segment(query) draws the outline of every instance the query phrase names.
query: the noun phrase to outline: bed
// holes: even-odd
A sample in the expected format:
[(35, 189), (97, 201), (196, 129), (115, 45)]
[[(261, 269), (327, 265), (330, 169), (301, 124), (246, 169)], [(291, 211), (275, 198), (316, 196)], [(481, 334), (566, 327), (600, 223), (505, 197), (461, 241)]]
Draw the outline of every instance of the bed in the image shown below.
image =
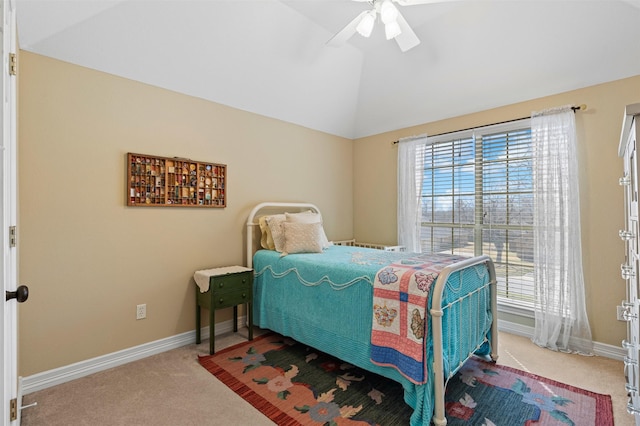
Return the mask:
[[(444, 394), (447, 381), (457, 372), (469, 357), (476, 355), (497, 360), (496, 278), (492, 260), (487, 256), (464, 258), (441, 254), (422, 254), (333, 245), (327, 239), (322, 226), (321, 213), (315, 204), (267, 202), (254, 206), (247, 219), (247, 264), (254, 269), (253, 319), (256, 326), (274, 331), (352, 364), (401, 383), (404, 390), (404, 400), (413, 410), (411, 425), (446, 425)], [(271, 235), (270, 230), (279, 224), (283, 234)], [(294, 225), (289, 222), (316, 223), (321, 225)], [(417, 287), (427, 293), (413, 294)], [(281, 241), (276, 251), (273, 239)], [(310, 246), (301, 240), (313, 240)]]

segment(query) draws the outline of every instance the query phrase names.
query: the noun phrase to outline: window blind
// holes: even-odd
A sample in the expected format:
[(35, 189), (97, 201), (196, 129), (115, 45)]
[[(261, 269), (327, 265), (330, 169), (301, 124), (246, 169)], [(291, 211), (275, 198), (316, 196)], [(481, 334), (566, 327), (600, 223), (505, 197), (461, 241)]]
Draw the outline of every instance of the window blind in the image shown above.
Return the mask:
[(498, 297), (501, 302), (528, 308), (533, 307), (533, 190), (531, 132), (528, 119), (497, 127), (481, 128), (459, 134), (450, 134), (435, 138), (418, 150), (417, 155), (423, 155), (421, 206), (422, 210), (421, 247), (424, 252), (437, 252), (471, 256), (487, 254), (494, 260), (498, 282)]

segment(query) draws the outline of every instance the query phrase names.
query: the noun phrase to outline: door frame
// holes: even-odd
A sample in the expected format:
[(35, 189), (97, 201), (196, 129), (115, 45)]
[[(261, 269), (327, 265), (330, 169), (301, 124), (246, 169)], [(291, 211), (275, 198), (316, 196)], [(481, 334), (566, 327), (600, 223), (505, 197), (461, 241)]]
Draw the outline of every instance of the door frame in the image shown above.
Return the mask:
[[(1, 8), (2, 42), (2, 72), (0, 93), (2, 117), (2, 138), (0, 149), (2, 156), (2, 169), (0, 175), (1, 184), (0, 209), (2, 228), (0, 232), (2, 243), (0, 247), (0, 256), (2, 257), (0, 279), (5, 291), (15, 291), (17, 284), (17, 235), (10, 236), (10, 228), (17, 227), (17, 150), (16, 133), (17, 129), (16, 92), (16, 77), (10, 73), (10, 53), (17, 54), (16, 19), (15, 0), (2, 0)], [(2, 405), (0, 409), (1, 425), (16, 425), (20, 423), (20, 400), (15, 405), (16, 420), (10, 420), (11, 411), (10, 406), (11, 400), (18, 399), (17, 353), (17, 304), (15, 300), (1, 303), (0, 314), (3, 319), (2, 330), (3, 349), (2, 354)]]

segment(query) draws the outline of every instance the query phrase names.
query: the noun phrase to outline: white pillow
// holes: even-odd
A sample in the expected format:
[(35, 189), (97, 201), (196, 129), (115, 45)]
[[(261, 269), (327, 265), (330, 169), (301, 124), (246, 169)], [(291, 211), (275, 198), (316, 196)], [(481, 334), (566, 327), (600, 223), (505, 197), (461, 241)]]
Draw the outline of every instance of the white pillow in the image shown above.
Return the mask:
[(279, 252), (283, 251), (285, 239), (284, 235), (284, 231), (282, 225), (286, 220), (285, 214), (278, 214), (266, 217), (266, 222), (270, 231), (273, 242), (273, 249)]
[(302, 212), (296, 213), (292, 213), (286, 212), (284, 213), (287, 221), (294, 222), (309, 223), (313, 223), (322, 222), (321, 214), (315, 213), (310, 210)]
[(321, 253), (323, 250), (321, 234), (322, 228), (322, 224), (318, 222), (314, 223), (309, 223), (289, 222), (285, 221), (282, 225), (284, 230), (285, 240), (283, 255), (294, 253)]
[(322, 247), (326, 249), (330, 245), (327, 237), (322, 225), (322, 219), (321, 214), (310, 211), (298, 213), (285, 213), (286, 220), (287, 222), (308, 223), (321, 223), (321, 239)]

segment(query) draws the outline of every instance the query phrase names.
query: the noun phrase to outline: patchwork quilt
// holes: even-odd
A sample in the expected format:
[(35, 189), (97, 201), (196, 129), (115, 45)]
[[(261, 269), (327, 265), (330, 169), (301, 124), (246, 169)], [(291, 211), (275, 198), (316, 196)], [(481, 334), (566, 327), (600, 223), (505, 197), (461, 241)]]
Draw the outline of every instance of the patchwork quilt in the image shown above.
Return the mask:
[(416, 257), (395, 262), (380, 269), (375, 277), (372, 309), (373, 313), (371, 340), (371, 361), (379, 365), (392, 366), (413, 383), (422, 384), (426, 382), (426, 349), (424, 338), (427, 331), (427, 309), (429, 305), (430, 291), (442, 269), (465, 258), (452, 255), (431, 254), (427, 257)]

